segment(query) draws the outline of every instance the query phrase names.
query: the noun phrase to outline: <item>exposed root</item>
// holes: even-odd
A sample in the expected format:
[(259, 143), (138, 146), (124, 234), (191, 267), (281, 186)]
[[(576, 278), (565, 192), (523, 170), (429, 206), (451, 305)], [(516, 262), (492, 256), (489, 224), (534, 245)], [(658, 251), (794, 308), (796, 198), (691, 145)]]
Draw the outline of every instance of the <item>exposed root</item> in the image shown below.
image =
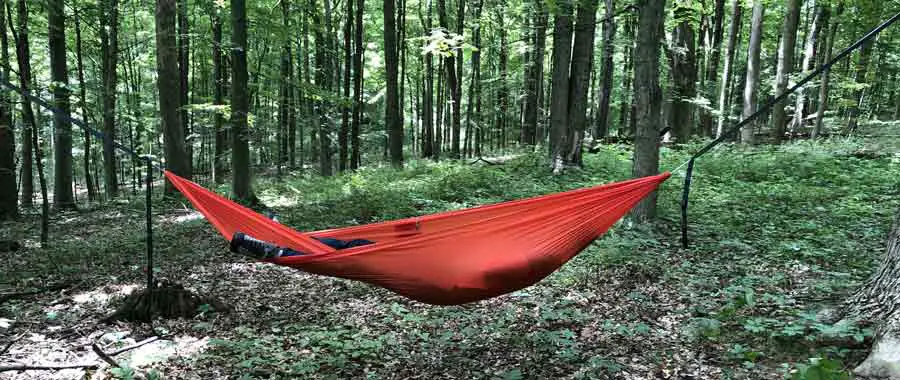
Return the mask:
[(165, 319), (191, 318), (199, 314), (201, 305), (208, 305), (211, 310), (218, 312), (227, 312), (228, 308), (221, 302), (210, 297), (199, 296), (185, 289), (181, 285), (165, 283), (155, 288), (134, 293), (126, 297), (122, 306), (112, 314), (102, 320), (107, 323), (120, 320), (129, 321), (148, 322), (158, 317)]

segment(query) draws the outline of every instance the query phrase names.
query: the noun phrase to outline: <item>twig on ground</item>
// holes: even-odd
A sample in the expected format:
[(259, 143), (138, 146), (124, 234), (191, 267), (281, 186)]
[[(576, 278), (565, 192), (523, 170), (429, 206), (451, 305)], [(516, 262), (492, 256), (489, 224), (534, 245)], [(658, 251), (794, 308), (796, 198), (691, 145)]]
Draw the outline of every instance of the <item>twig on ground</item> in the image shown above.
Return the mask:
[(52, 370), (75, 369), (79, 368), (88, 369), (97, 369), (99, 364), (93, 363), (84, 363), (82, 364), (63, 364), (33, 365), (23, 365), (25, 364), (18, 365), (0, 366), (0, 372), (15, 371), (40, 370)]
[(153, 342), (159, 339), (158, 335), (146, 339), (142, 341), (136, 343), (116, 350), (109, 353), (110, 356), (115, 356), (128, 351), (138, 348), (142, 346)]
[(11, 340), (1, 349), (0, 350), (0, 356), (1, 356), (7, 353), (15, 343), (23, 337), (23, 335), (19, 335)]
[(92, 343), (91, 347), (94, 352), (104, 361), (112, 366), (116, 368), (120, 367), (120, 365), (100, 348), (96, 343)]
[(0, 305), (10, 300), (18, 299), (43, 293), (52, 291), (56, 291), (68, 288), (74, 285), (71, 283), (62, 283), (35, 290), (0, 294)]

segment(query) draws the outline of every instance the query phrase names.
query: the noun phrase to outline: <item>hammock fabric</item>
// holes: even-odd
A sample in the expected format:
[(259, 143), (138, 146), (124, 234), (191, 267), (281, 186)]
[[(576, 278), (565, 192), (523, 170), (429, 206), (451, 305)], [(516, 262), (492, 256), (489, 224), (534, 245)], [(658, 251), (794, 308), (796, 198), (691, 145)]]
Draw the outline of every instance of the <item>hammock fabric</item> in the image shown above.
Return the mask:
[[(454, 305), (486, 299), (530, 286), (555, 271), (604, 233), (642, 199), (651, 193), (669, 177), (669, 173), (543, 196), (393, 221), (306, 233), (296, 231), (167, 171), (166, 176), (227, 240), (239, 231), (259, 239), (309, 254), (277, 258), (267, 261), (313, 273), (367, 282), (421, 302), (442, 305)], [(376, 243), (338, 251), (316, 240), (312, 236), (345, 240), (366, 239)]]

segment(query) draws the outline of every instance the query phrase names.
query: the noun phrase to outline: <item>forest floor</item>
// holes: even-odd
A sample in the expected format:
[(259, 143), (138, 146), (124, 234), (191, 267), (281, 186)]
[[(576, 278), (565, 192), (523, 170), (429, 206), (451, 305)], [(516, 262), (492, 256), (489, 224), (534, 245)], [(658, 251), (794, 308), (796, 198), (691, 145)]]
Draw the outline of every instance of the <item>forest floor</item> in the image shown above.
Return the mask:
[[(98, 321), (113, 311), (124, 295), (142, 286), (144, 277), (144, 209), (141, 197), (52, 216), (50, 247), (38, 248), (39, 218), (32, 213), (0, 229), (0, 239), (15, 239), (26, 244), (19, 252), (0, 253), (0, 294), (51, 287), (57, 290), (0, 301), (0, 366), (23, 364), (101, 363), (96, 370), (0, 372), (0, 379), (157, 378), (198, 379), (237, 378), (462, 378), (757, 379), (800, 378), (815, 371), (839, 376), (864, 358), (873, 334), (867, 326), (822, 324), (816, 318), (816, 311), (840, 301), (871, 273), (882, 251), (892, 212), (900, 205), (900, 157), (889, 147), (868, 148), (865, 141), (807, 142), (748, 150), (725, 146), (698, 160), (691, 196), (690, 221), (691, 247), (681, 249), (678, 219), (682, 174), (677, 174), (660, 188), (660, 220), (652, 226), (634, 226), (624, 221), (557, 272), (531, 288), (485, 301), (454, 307), (426, 306), (362, 283), (324, 277), (251, 261), (228, 253), (225, 241), (181, 200), (158, 200), (154, 208), (157, 275), (230, 305), (228, 314), (201, 309), (194, 319), (104, 324)], [(624, 147), (609, 146), (585, 157), (585, 169), (552, 177), (538, 155), (524, 155), (500, 165), (414, 162), (402, 173), (376, 167), (329, 179), (294, 172), (281, 180), (257, 178), (259, 198), (278, 213), (281, 222), (303, 231), (409, 216), (546, 193), (629, 178), (630, 154)], [(113, 357), (122, 367), (115, 369), (99, 360), (90, 347), (93, 342), (106, 352), (156, 335), (162, 339)], [(663, 169), (678, 165), (696, 145), (679, 150), (663, 149)]]

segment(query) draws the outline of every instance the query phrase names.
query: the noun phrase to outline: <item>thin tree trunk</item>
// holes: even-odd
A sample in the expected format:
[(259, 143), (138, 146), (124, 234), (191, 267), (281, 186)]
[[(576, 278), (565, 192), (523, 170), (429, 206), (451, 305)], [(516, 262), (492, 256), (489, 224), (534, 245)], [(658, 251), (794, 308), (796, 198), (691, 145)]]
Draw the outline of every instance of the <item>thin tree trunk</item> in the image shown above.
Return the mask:
[(342, 81), (344, 102), (342, 102), (342, 114), (341, 127), (339, 133), (339, 171), (344, 172), (348, 167), (348, 154), (349, 150), (348, 143), (348, 138), (350, 126), (350, 116), (352, 107), (351, 94), (351, 77), (352, 55), (351, 37), (354, 14), (353, 10), (354, 0), (345, 0), (347, 4), (347, 17), (344, 26), (344, 68)]
[(547, 16), (543, 0), (537, 0), (533, 2), (534, 12), (534, 33), (530, 36), (533, 49), (530, 59), (527, 63), (527, 77), (524, 84), (526, 91), (522, 130), (522, 143), (528, 145), (536, 145), (538, 140), (538, 128), (540, 109), (540, 97), (543, 74), (543, 64), (545, 52)]
[[(810, 29), (807, 34), (804, 49), (804, 58), (800, 69), (803, 73), (814, 69), (816, 48), (819, 33), (827, 13), (825, 7), (820, 4), (815, 7), (815, 11)], [(800, 132), (804, 127), (805, 108), (807, 100), (806, 93), (806, 88), (801, 88), (797, 93), (797, 98), (795, 104), (794, 115), (790, 130), (792, 135)]]
[[(751, 30), (747, 56), (746, 79), (743, 95), (743, 111), (742, 115), (744, 118), (748, 117), (756, 111), (758, 98), (758, 92), (760, 72), (760, 57), (764, 8), (763, 0), (754, 0), (753, 11), (751, 22)], [(755, 123), (751, 123), (741, 129), (741, 141), (745, 144), (754, 144)]]
[[(450, 108), (451, 118), (451, 127), (446, 131), (450, 133), (450, 158), (459, 158), (459, 152), (460, 114), (460, 97), (456, 65), (456, 58), (452, 55), (444, 58), (443, 72), (446, 80), (446, 87), (450, 95), (452, 104)], [(437, 0), (439, 23), (440, 27), (449, 32), (449, 19), (447, 14), (445, 0)], [(461, 51), (457, 51), (456, 54), (462, 54)]]
[(693, 8), (677, 6), (674, 11), (677, 18), (682, 20), (675, 27), (673, 35), (674, 46), (667, 51), (673, 79), (673, 99), (670, 116), (670, 124), (677, 143), (687, 143), (694, 132), (693, 100), (696, 96), (697, 69), (695, 43), (696, 38), (691, 19), (695, 17)]
[[(507, 142), (507, 134), (509, 106), (508, 64), (509, 58), (506, 28), (499, 28), (499, 52), (497, 98), (497, 110), (496, 129), (499, 135), (497, 147), (505, 149)], [(498, 25), (505, 25), (503, 10), (498, 9), (497, 15), (498, 19)]]
[[(225, 59), (222, 52), (223, 41), (222, 38), (222, 21), (219, 10), (214, 10), (212, 17), (213, 49), (212, 55), (213, 63), (214, 97), (213, 104), (217, 106), (224, 106), (224, 99), (225, 73), (223, 65)], [(226, 170), (225, 163), (225, 153), (227, 149), (227, 131), (224, 127), (224, 119), (222, 113), (217, 109), (214, 116), (214, 121), (215, 137), (213, 175), (214, 183), (220, 184), (224, 183), (224, 174)]]
[[(712, 45), (709, 51), (709, 58), (706, 66), (705, 75), (705, 86), (704, 91), (707, 97), (712, 99), (718, 95), (716, 92), (716, 81), (719, 70), (719, 65), (721, 58), (721, 45), (723, 40), (725, 8), (725, 0), (715, 0), (715, 5), (713, 17)], [(713, 129), (713, 115), (711, 109), (700, 109), (700, 122), (699, 133), (710, 135), (715, 135), (717, 131)], [(738, 13), (738, 18), (740, 17), (740, 13)]]
[[(180, 118), (179, 110), (180, 88), (178, 58), (178, 50), (176, 46), (175, 18), (176, 8), (175, 0), (157, 0), (156, 24), (158, 85), (160, 114), (162, 127), (165, 139), (165, 155), (167, 169), (184, 178), (191, 178), (191, 167), (184, 144), (184, 128)], [(166, 185), (166, 194), (173, 194), (176, 190), (167, 180)]]
[[(74, 16), (76, 37), (76, 58), (80, 100), (81, 119), (85, 124), (89, 124), (86, 91), (86, 84), (84, 79), (83, 58), (82, 52), (81, 23), (79, 9), (76, 8)], [(83, 139), (83, 148), (84, 152), (83, 159), (83, 164), (85, 175), (85, 179), (88, 196), (89, 201), (94, 201), (98, 198), (95, 189), (94, 178), (91, 172), (92, 150), (90, 133), (85, 129)]]
[[(775, 84), (775, 96), (779, 96), (786, 90), (790, 74), (793, 70), (793, 61), (797, 36), (797, 32), (799, 21), (801, 0), (786, 0), (787, 14), (785, 18), (781, 34), (781, 42), (779, 46), (777, 70)], [(776, 103), (773, 107), (772, 113), (773, 127), (773, 136), (776, 143), (784, 141), (787, 124), (787, 115), (785, 110), (786, 100)]]
[[(830, 86), (830, 68), (822, 73), (820, 86), (819, 89), (817, 111), (814, 126), (811, 136), (812, 139), (816, 139), (821, 136), (823, 130), (825, 113), (827, 112)], [(823, 58), (820, 64), (823, 64), (832, 58), (833, 47), (837, 32), (840, 24), (839, 20), (843, 12), (843, 6), (838, 6), (833, 18), (831, 29), (825, 37), (824, 46), (824, 50), (821, 54)]]
[[(661, 107), (662, 95), (659, 83), (659, 62), (660, 42), (663, 38), (663, 28), (665, 16), (665, 0), (639, 0), (637, 4), (638, 10), (638, 29), (636, 39), (634, 59), (635, 60), (634, 75), (635, 112), (634, 116), (636, 124), (635, 135), (635, 148), (632, 173), (635, 178), (658, 174), (659, 162), (659, 127), (661, 120)], [(656, 193), (654, 192), (640, 202), (632, 211), (633, 218), (639, 223), (647, 222), (656, 216)]]
[(51, 80), (56, 84), (52, 87), (54, 104), (57, 110), (54, 114), (54, 156), (55, 160), (54, 169), (54, 203), (56, 208), (65, 209), (75, 208), (73, 190), (72, 133), (70, 120), (69, 103), (68, 74), (66, 60), (65, 17), (64, 6), (62, 1), (52, 1), (47, 3), (48, 21), (48, 37), (51, 72)]
[(589, 89), (592, 63), (598, 0), (584, 0), (577, 3), (577, 14), (574, 29), (574, 39), (571, 59), (569, 105), (567, 122), (568, 128), (566, 141), (570, 145), (566, 149), (565, 166), (582, 166), (581, 157), (583, 136), (588, 124), (586, 116), (588, 108), (588, 93)]
[(610, 104), (612, 96), (612, 91), (614, 63), (616, 23), (613, 15), (615, 11), (613, 0), (604, 0), (605, 6), (605, 11), (603, 25), (603, 53), (598, 106), (595, 118), (595, 126), (593, 136), (594, 139), (600, 139), (606, 137), (609, 131), (610, 108)]
[(732, 80), (736, 49), (738, 42), (738, 36), (742, 20), (742, 7), (740, 1), (736, 0), (731, 0), (732, 12), (731, 23), (729, 29), (725, 60), (722, 77), (719, 90), (718, 106), (719, 114), (715, 135), (718, 139), (724, 132), (724, 124), (730, 114), (729, 99), (728, 94)]
[(476, 49), (472, 52), (471, 61), (471, 76), (469, 88), (469, 99), (467, 105), (465, 147), (465, 156), (470, 157), (472, 152), (473, 134), (477, 134), (481, 126), (481, 116), (480, 112), (472, 112), (480, 95), (481, 57), (481, 12), (484, 4), (484, 0), (478, 0), (475, 7), (474, 14), (474, 25), (472, 26), (473, 44)]
[(356, 10), (354, 36), (355, 50), (353, 68), (354, 72), (353, 85), (354, 89), (353, 114), (351, 129), (351, 149), (350, 168), (354, 170), (358, 168), (360, 164), (360, 126), (362, 118), (363, 107), (362, 94), (362, 88), (364, 73), (363, 58), (364, 52), (363, 39), (364, 35), (363, 26), (364, 0), (356, 0)]
[(384, 0), (383, 5), (383, 20), (385, 28), (384, 35), (385, 68), (386, 76), (385, 121), (385, 126), (389, 133), (390, 147), (390, 156), (392, 167), (403, 168), (403, 126), (400, 119), (400, 107), (398, 93), (398, 51), (395, 4), (395, 0)]
[(874, 40), (871, 39), (862, 44), (859, 54), (859, 59), (857, 63), (854, 76), (854, 80), (859, 89), (855, 91), (851, 105), (848, 109), (848, 123), (846, 128), (848, 133), (854, 133), (858, 126), (858, 119), (861, 107), (864, 101), (864, 97), (867, 93), (863, 87), (867, 82), (866, 78), (871, 56), (873, 50)]
[[(31, 103), (27, 98), (22, 97), (23, 130), (21, 138), (22, 142), (21, 185), (21, 206), (26, 207), (33, 207), (34, 186), (33, 161), (32, 129), (36, 128), (35, 119)], [(25, 0), (18, 0), (17, 7), (18, 37), (14, 32), (16, 47), (16, 56), (19, 70), (20, 86), (23, 91), (30, 92), (31, 80), (30, 50), (28, 37), (27, 12)]]

